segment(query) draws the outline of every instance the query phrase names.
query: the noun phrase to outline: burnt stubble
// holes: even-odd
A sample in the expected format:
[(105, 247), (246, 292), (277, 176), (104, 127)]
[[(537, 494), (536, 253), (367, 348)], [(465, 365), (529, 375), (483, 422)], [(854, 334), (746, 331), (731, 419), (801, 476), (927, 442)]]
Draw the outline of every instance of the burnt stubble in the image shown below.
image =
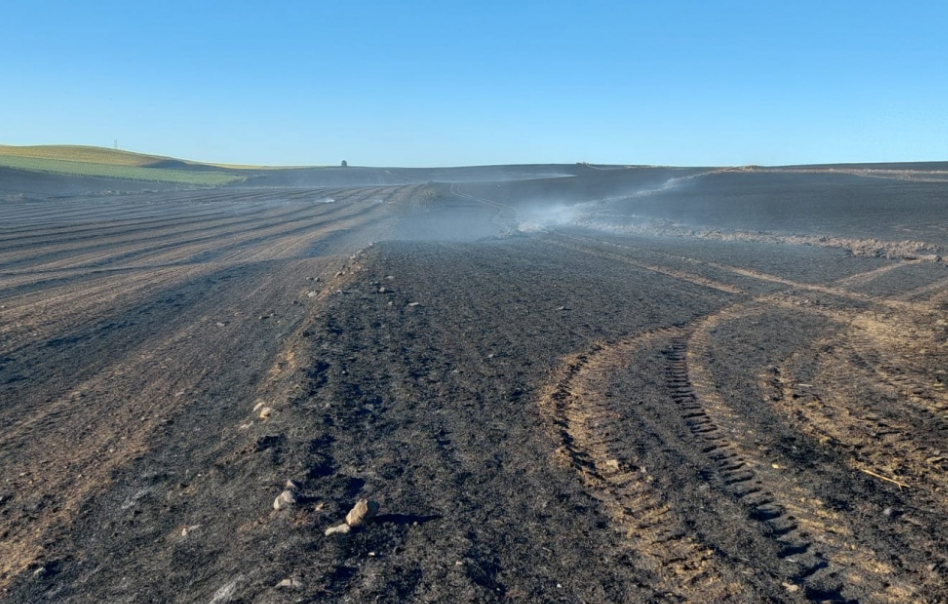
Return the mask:
[[(576, 165), (427, 170), (282, 171), (229, 188), (144, 191), (86, 178), (54, 198), (48, 177), (34, 187), (23, 173), (0, 189), (0, 584), (4, 602), (368, 602), (373, 601), (712, 602), (935, 602), (948, 600), (948, 478), (948, 270), (940, 257), (948, 243), (948, 175), (940, 164), (765, 169), (671, 169)], [(381, 504), (378, 517), (348, 533), (325, 535), (363, 497)], [(274, 510), (274, 499), (290, 487), (294, 503)]]

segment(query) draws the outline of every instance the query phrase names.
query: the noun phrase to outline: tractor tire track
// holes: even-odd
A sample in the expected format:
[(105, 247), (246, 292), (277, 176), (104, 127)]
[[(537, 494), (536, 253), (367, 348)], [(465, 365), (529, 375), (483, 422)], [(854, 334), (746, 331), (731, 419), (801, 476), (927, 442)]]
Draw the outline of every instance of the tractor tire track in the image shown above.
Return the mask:
[(637, 562), (654, 575), (654, 582), (643, 582), (641, 586), (652, 591), (656, 601), (669, 602), (724, 601), (743, 601), (740, 597), (746, 587), (736, 583), (716, 559), (712, 549), (693, 540), (662, 498), (644, 469), (621, 461), (616, 455), (615, 447), (629, 437), (628, 431), (616, 423), (616, 414), (603, 396), (596, 381), (600, 374), (621, 368), (630, 351), (639, 346), (667, 339), (681, 333), (681, 329), (668, 328), (647, 333), (617, 344), (601, 343), (563, 360), (555, 377), (539, 397), (539, 404), (548, 416), (556, 440), (560, 445), (557, 451), (558, 461), (577, 472), (591, 495), (602, 503), (616, 527), (626, 535), (628, 547), (636, 553)]
[[(710, 462), (708, 471), (725, 495), (742, 507), (760, 535), (773, 541), (773, 559), (763, 563), (776, 583), (810, 601), (850, 602), (859, 592), (871, 594), (872, 601), (899, 602), (916, 601), (921, 591), (905, 576), (897, 576), (894, 569), (863, 548), (852, 549), (851, 543), (858, 530), (837, 513), (822, 507), (817, 497), (803, 486), (767, 470), (755, 451), (728, 436), (748, 430), (721, 399), (704, 362), (709, 350), (710, 334), (722, 323), (735, 321), (776, 308), (798, 310), (798, 301), (783, 293), (729, 306), (701, 320), (688, 330), (658, 332), (656, 337), (671, 340), (664, 352), (667, 363), (665, 378), (668, 391), (690, 433)], [(653, 510), (642, 494), (623, 491), (631, 474), (623, 471), (609, 445), (628, 437), (628, 431), (616, 426), (608, 411), (608, 398), (588, 388), (597, 373), (615, 372), (621, 361), (606, 369), (600, 358), (627, 359), (636, 339), (609, 345), (598, 344), (585, 353), (563, 360), (562, 377), (541, 396), (541, 406), (553, 409), (550, 422), (557, 427), (557, 439), (568, 464), (579, 472), (588, 489), (610, 509), (615, 522), (621, 527), (629, 524), (621, 510)], [(847, 316), (837, 309), (816, 307), (808, 311), (839, 321)], [(691, 550), (697, 560), (708, 561), (700, 545)], [(650, 549), (648, 537), (637, 533), (639, 548)], [(607, 442), (592, 435), (611, 435)], [(861, 590), (852, 593), (848, 586), (859, 585)], [(787, 281), (786, 285), (797, 287), (802, 284)], [(818, 290), (840, 292), (836, 287)], [(746, 275), (751, 271), (734, 271)]]
[(748, 517), (758, 523), (763, 533), (771, 535), (780, 548), (777, 555), (783, 560), (793, 560), (796, 568), (782, 580), (801, 587), (808, 600), (842, 602), (860, 599), (847, 588), (856, 584), (871, 596), (873, 602), (909, 602), (918, 600), (920, 587), (895, 573), (895, 569), (880, 560), (876, 552), (852, 545), (861, 530), (844, 516), (827, 508), (816, 493), (783, 470), (785, 464), (770, 463), (760, 458), (760, 449), (746, 439), (762, 428), (744, 420), (738, 411), (726, 402), (708, 365), (708, 359), (712, 357), (711, 334), (726, 322), (742, 320), (767, 311), (767, 307), (738, 305), (711, 316), (699, 323), (691, 335), (674, 343), (668, 354), (670, 386), (684, 385), (687, 391), (678, 396), (678, 403), (692, 415), (689, 419), (693, 432), (707, 441), (719, 463), (717, 470), (735, 498), (748, 508)]

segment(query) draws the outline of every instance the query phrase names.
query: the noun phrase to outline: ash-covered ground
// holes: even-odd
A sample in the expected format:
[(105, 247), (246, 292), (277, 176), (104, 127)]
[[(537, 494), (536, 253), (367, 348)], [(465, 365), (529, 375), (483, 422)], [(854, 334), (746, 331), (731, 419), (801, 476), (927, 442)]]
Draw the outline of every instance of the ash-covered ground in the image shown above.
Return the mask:
[[(301, 170), (259, 175), (238, 187), (188, 190), (13, 172), (0, 174), (0, 599), (5, 602), (737, 602), (939, 602), (948, 600), (948, 363), (948, 270), (941, 258), (948, 244), (948, 168), (921, 164), (763, 169), (530, 166), (437, 170)], [(327, 535), (361, 498), (379, 503), (378, 516), (350, 531)]]

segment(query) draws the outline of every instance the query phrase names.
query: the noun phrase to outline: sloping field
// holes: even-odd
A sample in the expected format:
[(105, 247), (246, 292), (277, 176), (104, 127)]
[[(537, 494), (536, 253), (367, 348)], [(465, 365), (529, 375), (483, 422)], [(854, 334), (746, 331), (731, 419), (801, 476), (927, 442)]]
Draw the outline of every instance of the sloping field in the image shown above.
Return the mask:
[(0, 145), (0, 156), (80, 162), (120, 166), (142, 167), (170, 159), (170, 158), (101, 147), (70, 145), (46, 145), (22, 146)]
[[(75, 189), (77, 182), (64, 182), (61, 186), (73, 194), (135, 190), (135, 182), (192, 186), (218, 186), (223, 185), (264, 188), (283, 187), (306, 188), (332, 186), (370, 186), (420, 184), (433, 181), (450, 182), (508, 181), (541, 178), (560, 178), (574, 176), (594, 169), (588, 166), (556, 165), (490, 166), (451, 168), (399, 168), (281, 167), (211, 164), (99, 147), (67, 145), (12, 146), (0, 144), (0, 170), (21, 171), (86, 179), (85, 189)], [(0, 193), (36, 193), (36, 184), (15, 174), (5, 175), (0, 171)], [(17, 186), (5, 185), (4, 180), (18, 180)]]
[[(482, 181), (458, 168), (446, 182), (352, 187), (272, 186), (2, 202), (0, 210), (0, 600), (25, 602), (942, 602), (948, 600), (948, 437), (948, 269), (939, 257), (948, 243), (948, 185), (925, 179), (878, 178), (847, 174), (576, 166), (568, 179), (536, 167), (534, 177)], [(361, 497), (380, 503), (379, 516), (346, 534), (326, 535)], [(284, 489), (292, 492), (292, 504), (273, 506)]]
[(0, 167), (26, 171), (82, 177), (96, 177), (117, 180), (145, 181), (207, 186), (216, 186), (241, 181), (245, 178), (232, 170), (215, 169), (208, 165), (181, 161), (168, 158), (103, 148), (65, 145), (33, 146), (14, 146), (0, 145)]

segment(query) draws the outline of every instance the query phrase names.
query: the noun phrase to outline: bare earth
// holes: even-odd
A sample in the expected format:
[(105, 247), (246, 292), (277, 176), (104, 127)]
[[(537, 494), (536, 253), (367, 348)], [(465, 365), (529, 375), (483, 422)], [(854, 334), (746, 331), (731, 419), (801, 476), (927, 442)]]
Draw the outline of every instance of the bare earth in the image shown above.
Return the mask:
[[(619, 602), (948, 602), (948, 339), (948, 172), (945, 165), (719, 170), (577, 166), (334, 173), (327, 187), (318, 172), (280, 173), (234, 188), (104, 192), (88, 178), (56, 197), (59, 180), (18, 174), (0, 182), (0, 600), (9, 602)], [(381, 504), (378, 517), (348, 534), (324, 535), (363, 497)], [(295, 503), (273, 509), (288, 480), (296, 482)]]

